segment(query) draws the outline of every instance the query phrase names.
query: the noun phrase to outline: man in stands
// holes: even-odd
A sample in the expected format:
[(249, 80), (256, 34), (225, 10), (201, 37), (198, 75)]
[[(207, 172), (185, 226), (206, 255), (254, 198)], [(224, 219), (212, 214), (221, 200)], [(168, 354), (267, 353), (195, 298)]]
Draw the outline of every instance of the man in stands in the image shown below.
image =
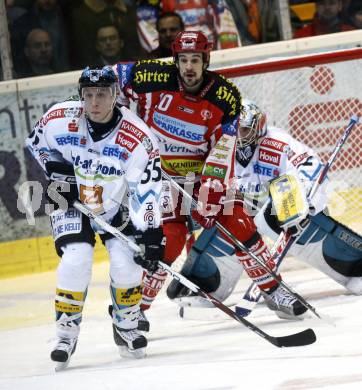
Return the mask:
[(342, 0), (316, 0), (316, 13), (311, 23), (295, 31), (294, 38), (301, 38), (320, 35), (340, 32), (353, 30), (355, 28), (353, 26), (346, 24), (341, 21), (340, 15), (342, 8)]
[(214, 42), (214, 50), (232, 48), (241, 46), (241, 42), (239, 36), (238, 31), (226, 0), (141, 0), (137, 8), (138, 31), (141, 43), (145, 50), (150, 52), (158, 46), (157, 39), (156, 22), (159, 16), (166, 12), (177, 12), (182, 18), (186, 30), (194, 31), (199, 30), (205, 34), (210, 42)]
[(156, 29), (158, 33), (158, 40), (159, 44), (157, 48), (150, 53), (149, 57), (154, 59), (168, 57), (172, 57), (172, 44), (178, 33), (184, 30), (184, 24), (182, 19), (178, 13), (174, 12), (167, 12), (160, 15), (156, 23)]

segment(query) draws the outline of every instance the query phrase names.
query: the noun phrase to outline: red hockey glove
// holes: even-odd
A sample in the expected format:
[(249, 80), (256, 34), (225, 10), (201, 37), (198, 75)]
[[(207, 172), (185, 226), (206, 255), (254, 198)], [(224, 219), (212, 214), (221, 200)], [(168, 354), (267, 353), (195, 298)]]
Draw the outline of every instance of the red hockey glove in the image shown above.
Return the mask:
[(223, 185), (220, 181), (216, 180), (208, 180), (202, 184), (199, 190), (198, 197), (198, 206), (192, 211), (192, 215), (193, 219), (197, 222), (203, 227), (207, 229), (211, 228), (215, 225), (219, 215), (222, 213), (223, 209), (222, 199), (225, 194), (225, 190)]

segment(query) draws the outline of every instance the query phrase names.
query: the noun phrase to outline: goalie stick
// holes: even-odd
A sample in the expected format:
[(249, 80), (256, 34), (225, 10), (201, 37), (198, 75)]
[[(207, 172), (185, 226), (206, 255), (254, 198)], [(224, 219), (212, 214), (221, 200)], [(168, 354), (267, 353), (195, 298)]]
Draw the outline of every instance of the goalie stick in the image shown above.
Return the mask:
[[(221, 302), (204, 291), (199, 287), (180, 274), (171, 269), (171, 267), (159, 260), (158, 264), (160, 268), (168, 272), (172, 277), (197, 294), (211, 302), (214, 306), (218, 308), (230, 317), (234, 319), (258, 335), (277, 347), (289, 347), (309, 345), (316, 341), (316, 336), (313, 330), (309, 328), (297, 333), (285, 336), (277, 337), (271, 336), (249, 321), (237, 315), (234, 311), (230, 309)], [(75, 201), (72, 206), (78, 210), (89, 218), (93, 220), (103, 229), (122, 241), (128, 244), (131, 249), (137, 252), (141, 252), (141, 248), (116, 228), (112, 226), (99, 216), (92, 212), (89, 208), (78, 201)]]
[[(320, 319), (323, 319), (321, 315), (317, 312), (315, 308), (310, 304), (301, 296), (297, 293), (282, 280), (278, 276), (274, 271), (270, 269), (248, 248), (230, 232), (221, 224), (217, 220), (215, 226), (223, 233), (230, 238), (239, 249), (246, 253), (264, 270), (286, 290), (304, 306), (312, 312), (316, 316)], [(162, 176), (166, 179), (179, 191), (183, 194), (189, 199), (190, 199), (193, 206), (197, 208), (197, 201), (174, 180), (166, 172), (162, 171)]]
[[(325, 179), (327, 174), (337, 155), (341, 149), (355, 125), (359, 122), (359, 118), (355, 115), (353, 115), (350, 120), (350, 121), (341, 137), (336, 145), (327, 162), (321, 170), (317, 179), (313, 184), (308, 196), (309, 199), (313, 198), (316, 192)], [(298, 236), (292, 236), (288, 230), (285, 232), (281, 232), (272, 249), (273, 259), (278, 269), (287, 253), (292, 246), (303, 233), (307, 226), (303, 229), (302, 229)], [(240, 303), (235, 308), (236, 313), (244, 317), (248, 316), (259, 301), (261, 296), (260, 290), (255, 283), (251, 283), (244, 295)]]

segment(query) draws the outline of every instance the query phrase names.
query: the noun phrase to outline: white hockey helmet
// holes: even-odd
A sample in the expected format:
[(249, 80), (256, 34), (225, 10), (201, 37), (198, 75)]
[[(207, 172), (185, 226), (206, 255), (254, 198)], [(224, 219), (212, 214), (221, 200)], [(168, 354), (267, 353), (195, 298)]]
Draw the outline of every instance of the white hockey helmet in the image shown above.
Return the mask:
[(238, 125), (237, 138), (237, 147), (243, 148), (249, 145), (253, 144), (261, 137), (265, 135), (267, 130), (266, 115), (259, 108), (255, 103), (248, 99), (242, 98), (242, 108), (240, 117)]

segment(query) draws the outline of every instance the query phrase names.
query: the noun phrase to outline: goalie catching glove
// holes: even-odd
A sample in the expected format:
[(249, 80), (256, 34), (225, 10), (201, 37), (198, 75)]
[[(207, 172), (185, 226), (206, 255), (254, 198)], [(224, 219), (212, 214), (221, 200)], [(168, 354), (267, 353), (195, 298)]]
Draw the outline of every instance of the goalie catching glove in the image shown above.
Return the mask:
[(166, 237), (164, 236), (162, 228), (159, 227), (154, 229), (148, 229), (144, 232), (137, 230), (135, 231), (134, 236), (137, 244), (141, 249), (142, 253), (135, 254), (134, 259), (135, 263), (141, 265), (143, 268), (152, 273), (156, 272), (158, 268), (158, 261), (163, 261), (164, 257), (164, 253), (166, 241)]
[(197, 208), (193, 209), (191, 214), (194, 220), (200, 224), (203, 228), (210, 229), (215, 225), (218, 218), (222, 213), (223, 209), (223, 203), (222, 201), (225, 194), (225, 190), (223, 185), (220, 181), (216, 180), (208, 180), (202, 184), (197, 195), (198, 197), (198, 204)]

